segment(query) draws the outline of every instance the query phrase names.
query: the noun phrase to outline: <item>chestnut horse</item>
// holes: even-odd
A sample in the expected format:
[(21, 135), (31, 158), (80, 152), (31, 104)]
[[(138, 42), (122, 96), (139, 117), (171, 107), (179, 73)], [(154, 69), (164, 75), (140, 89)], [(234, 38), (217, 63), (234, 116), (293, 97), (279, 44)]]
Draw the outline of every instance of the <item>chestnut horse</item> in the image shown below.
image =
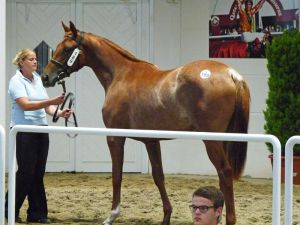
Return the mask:
[[(105, 90), (105, 99), (102, 111), (103, 120), (107, 128), (135, 129), (216, 132), (247, 133), (248, 126), (250, 95), (248, 87), (244, 79), (233, 69), (224, 64), (214, 61), (196, 61), (171, 70), (161, 71), (155, 65), (139, 59), (109, 40), (99, 36), (77, 30), (74, 24), (70, 21), (70, 26), (63, 25), (65, 33), (63, 39), (58, 45), (51, 60), (45, 68), (42, 78), (45, 87), (53, 86), (59, 81), (85, 66), (91, 67)], [(215, 167), (219, 177), (219, 186), (225, 197), (226, 213), (226, 225), (232, 225), (236, 223), (233, 188), (233, 179), (238, 179), (241, 175), (246, 160), (247, 142), (204, 141), (208, 156)], [(103, 224), (110, 225), (120, 213), (120, 200), (124, 152), (125, 137), (114, 137), (108, 136), (107, 141), (112, 161), (112, 175), (113, 193), (112, 210), (110, 215)], [(133, 138), (145, 144), (152, 167), (152, 173), (154, 181), (159, 190), (162, 199), (164, 216), (161, 224), (169, 225), (172, 209), (165, 187), (161, 156), (160, 139), (154, 138)]]

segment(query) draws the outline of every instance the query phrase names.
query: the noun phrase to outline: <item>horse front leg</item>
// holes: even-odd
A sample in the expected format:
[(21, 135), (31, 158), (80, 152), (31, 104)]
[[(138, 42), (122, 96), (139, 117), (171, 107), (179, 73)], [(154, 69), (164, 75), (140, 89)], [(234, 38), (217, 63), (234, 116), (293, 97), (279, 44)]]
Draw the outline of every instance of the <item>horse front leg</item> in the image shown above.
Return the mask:
[(217, 141), (204, 141), (204, 142), (206, 146), (207, 153), (211, 161), (215, 167), (217, 171), (219, 178), (219, 183), (220, 189), (224, 195), (224, 199), (226, 208), (226, 225), (232, 225), (236, 224), (236, 220), (234, 200), (233, 183), (233, 174), (232, 169), (227, 159), (223, 146), (223, 142)]
[(149, 158), (151, 163), (152, 169), (152, 175), (155, 183), (159, 190), (161, 197), (163, 205), (164, 216), (163, 221), (161, 225), (169, 225), (170, 223), (170, 219), (172, 211), (172, 207), (167, 194), (165, 187), (164, 179), (164, 175), (162, 166), (161, 153), (160, 145), (159, 141), (147, 141), (145, 143)]
[(113, 224), (114, 220), (117, 218), (121, 211), (120, 207), (121, 191), (122, 176), (124, 157), (124, 149), (125, 139), (127, 138), (121, 137), (107, 137), (107, 141), (111, 156), (112, 162), (112, 172), (113, 194), (113, 199), (111, 211), (110, 215), (103, 223), (103, 225), (109, 225)]

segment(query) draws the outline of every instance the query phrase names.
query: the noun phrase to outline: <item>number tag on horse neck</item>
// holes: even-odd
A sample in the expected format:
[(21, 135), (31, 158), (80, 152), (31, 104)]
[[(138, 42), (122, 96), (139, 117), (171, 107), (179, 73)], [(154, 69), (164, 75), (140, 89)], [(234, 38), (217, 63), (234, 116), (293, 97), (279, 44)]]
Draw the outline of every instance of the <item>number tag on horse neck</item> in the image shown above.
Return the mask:
[(67, 64), (69, 67), (72, 66), (79, 55), (80, 51), (77, 47), (75, 50), (74, 48), (74, 50), (67, 63)]

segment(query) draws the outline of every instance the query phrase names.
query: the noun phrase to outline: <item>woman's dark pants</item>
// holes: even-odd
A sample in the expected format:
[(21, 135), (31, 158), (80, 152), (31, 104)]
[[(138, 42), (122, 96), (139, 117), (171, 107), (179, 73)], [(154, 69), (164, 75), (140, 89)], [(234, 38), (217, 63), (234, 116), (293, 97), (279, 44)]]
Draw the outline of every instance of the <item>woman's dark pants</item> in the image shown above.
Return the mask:
[[(28, 201), (29, 206), (27, 212), (27, 218), (34, 219), (47, 218), (48, 211), (45, 191), (43, 179), (45, 172), (48, 153), (49, 147), (49, 137), (48, 133), (27, 133), (21, 132), (17, 134), (16, 141), (16, 155), (18, 167), (16, 174), (16, 193), (15, 212), (15, 216), (18, 217), (20, 209), (27, 195)], [(8, 194), (6, 192), (6, 201), (5, 205), (6, 213), (7, 218)]]

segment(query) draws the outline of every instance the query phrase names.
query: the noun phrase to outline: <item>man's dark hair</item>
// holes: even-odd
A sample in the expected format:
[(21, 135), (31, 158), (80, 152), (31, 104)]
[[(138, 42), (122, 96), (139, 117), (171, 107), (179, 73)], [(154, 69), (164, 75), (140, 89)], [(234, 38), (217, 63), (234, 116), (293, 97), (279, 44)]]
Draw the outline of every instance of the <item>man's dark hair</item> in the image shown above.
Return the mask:
[(251, 0), (246, 0), (245, 3), (245, 5), (249, 4), (253, 5), (253, 1)]
[(214, 205), (215, 210), (216, 209), (224, 206), (224, 198), (223, 194), (220, 190), (213, 186), (204, 186), (206, 187), (201, 187), (199, 188), (194, 192), (192, 197), (196, 196), (206, 198), (212, 201)]

